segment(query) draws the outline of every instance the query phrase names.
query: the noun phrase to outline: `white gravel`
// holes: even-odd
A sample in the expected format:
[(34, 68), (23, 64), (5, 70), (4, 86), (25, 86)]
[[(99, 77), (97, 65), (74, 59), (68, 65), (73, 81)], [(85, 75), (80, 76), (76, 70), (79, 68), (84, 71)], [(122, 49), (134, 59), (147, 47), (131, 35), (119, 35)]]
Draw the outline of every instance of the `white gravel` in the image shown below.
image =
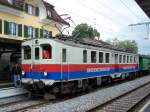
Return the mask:
[(89, 110), (97, 106), (107, 102), (110, 100), (115, 98), (138, 87), (147, 83), (150, 82), (150, 76), (148, 76), (135, 80), (118, 85), (108, 88), (104, 89), (88, 94), (78, 97), (65, 101), (59, 103), (47, 105), (44, 106), (36, 109), (28, 110), (28, 112), (84, 112)]

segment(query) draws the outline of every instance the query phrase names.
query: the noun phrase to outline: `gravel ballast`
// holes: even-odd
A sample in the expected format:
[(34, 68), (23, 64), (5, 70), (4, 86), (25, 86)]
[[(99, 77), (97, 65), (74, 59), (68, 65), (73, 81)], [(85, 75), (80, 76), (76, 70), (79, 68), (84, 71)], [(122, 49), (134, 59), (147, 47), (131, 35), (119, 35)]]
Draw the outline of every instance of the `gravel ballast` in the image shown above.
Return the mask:
[(42, 107), (35, 109), (28, 110), (28, 112), (84, 112), (93, 109), (95, 107), (105, 103), (117, 97), (122, 95), (139, 87), (145, 84), (150, 82), (150, 76), (145, 76), (145, 77), (135, 80), (118, 85), (104, 89), (91, 93), (78, 97), (68, 100), (58, 103), (54, 104), (46, 105)]

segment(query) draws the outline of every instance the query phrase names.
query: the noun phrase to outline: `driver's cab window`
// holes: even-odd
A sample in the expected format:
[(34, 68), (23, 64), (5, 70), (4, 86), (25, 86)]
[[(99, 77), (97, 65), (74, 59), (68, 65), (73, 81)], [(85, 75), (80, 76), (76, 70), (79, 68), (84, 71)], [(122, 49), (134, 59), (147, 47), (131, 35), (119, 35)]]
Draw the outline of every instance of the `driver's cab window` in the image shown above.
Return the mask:
[(24, 58), (25, 60), (30, 59), (31, 59), (31, 47), (29, 46), (25, 46), (23, 47), (24, 53)]
[(45, 44), (43, 45), (42, 46), (42, 59), (51, 59), (52, 57), (52, 48), (49, 44)]

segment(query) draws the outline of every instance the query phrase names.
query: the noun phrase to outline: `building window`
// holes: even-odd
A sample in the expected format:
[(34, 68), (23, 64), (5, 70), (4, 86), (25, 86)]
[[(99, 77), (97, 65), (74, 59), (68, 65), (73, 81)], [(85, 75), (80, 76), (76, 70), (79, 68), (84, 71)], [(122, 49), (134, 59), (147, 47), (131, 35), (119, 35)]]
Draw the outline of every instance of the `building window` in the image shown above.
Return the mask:
[(46, 30), (40, 29), (40, 38), (47, 38), (52, 37), (52, 31), (48, 31)]
[(28, 26), (28, 37), (33, 37), (34, 35), (34, 28), (30, 26)]
[(34, 15), (33, 14), (33, 6), (28, 4), (28, 12), (27, 10), (28, 14)]
[(105, 62), (108, 63), (110, 62), (110, 58), (109, 60), (110, 55), (111, 54), (107, 53), (105, 55)]
[(51, 16), (51, 11), (48, 10), (47, 13), (50, 18)]
[(9, 35), (7, 34), (16, 36), (17, 34), (17, 27), (18, 25), (17, 24), (12, 22), (4, 21), (4, 34)]
[(25, 24), (24, 29), (24, 37), (28, 37), (32, 38), (35, 37), (35, 29), (31, 26), (26, 26)]
[(99, 63), (103, 63), (103, 52), (99, 52)]
[(12, 35), (16, 35), (16, 24), (12, 22), (9, 22), (8, 29), (8, 34)]
[(32, 27), (28, 27), (28, 36), (31, 36), (32, 38), (33, 34), (33, 28)]
[(91, 63), (96, 63), (96, 51), (91, 51)]
[(15, 0), (8, 0), (9, 3), (13, 5), (14, 3), (15, 5)]
[(45, 30), (43, 30), (43, 36), (44, 38), (48, 38), (49, 34), (49, 32)]
[(83, 50), (83, 63), (87, 63), (87, 50)]
[(62, 62), (66, 62), (66, 49), (64, 47), (62, 50)]
[(26, 60), (27, 59), (31, 59), (31, 48), (28, 46), (24, 46), (24, 59)]
[(36, 16), (39, 16), (39, 7), (34, 7), (34, 6), (29, 4), (25, 4), (25, 10), (28, 14)]

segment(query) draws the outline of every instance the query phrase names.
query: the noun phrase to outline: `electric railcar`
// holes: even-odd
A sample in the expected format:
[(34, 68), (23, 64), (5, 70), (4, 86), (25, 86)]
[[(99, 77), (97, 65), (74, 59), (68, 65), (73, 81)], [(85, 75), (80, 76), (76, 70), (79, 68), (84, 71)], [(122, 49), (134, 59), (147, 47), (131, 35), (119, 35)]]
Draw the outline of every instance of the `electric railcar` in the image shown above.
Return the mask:
[(101, 85), (102, 81), (110, 81), (115, 78), (124, 78), (134, 74), (138, 71), (139, 59), (138, 54), (129, 53), (121, 50), (114, 49), (107, 45), (103, 46), (103, 42), (98, 45), (93, 43), (75, 41), (71, 40), (51, 39), (41, 38), (43, 39), (34, 39), (26, 41), (22, 43), (22, 69), (23, 67), (22, 76), (22, 83), (28, 87), (31, 88), (45, 89), (47, 92), (54, 93), (62, 92), (66, 93), (70, 90), (72, 91), (78, 88), (84, 89), (90, 86), (95, 85)]

